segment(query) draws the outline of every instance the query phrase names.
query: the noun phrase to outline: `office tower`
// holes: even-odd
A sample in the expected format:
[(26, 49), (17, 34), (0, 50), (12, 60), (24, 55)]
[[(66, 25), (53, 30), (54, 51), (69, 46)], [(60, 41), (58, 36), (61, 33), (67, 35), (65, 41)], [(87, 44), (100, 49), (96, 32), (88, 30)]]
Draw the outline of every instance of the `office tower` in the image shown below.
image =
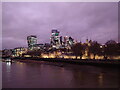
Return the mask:
[(61, 45), (61, 41), (62, 37), (59, 36), (59, 31), (55, 29), (52, 30), (51, 39), (51, 44), (53, 48), (59, 48)]
[(70, 37), (66, 36), (64, 38), (64, 44), (66, 48), (69, 44), (69, 38)]
[(74, 43), (74, 39), (71, 37), (65, 36), (64, 39), (64, 43), (66, 47), (69, 46), (73, 45)]
[(63, 44), (62, 37), (61, 35), (60, 37), (60, 44), (62, 45)]
[(69, 37), (69, 44), (71, 47), (74, 43), (74, 39), (71, 37)]
[(28, 46), (31, 50), (34, 46), (35, 44), (36, 46), (37, 42), (37, 36), (33, 35), (31, 35), (27, 37)]

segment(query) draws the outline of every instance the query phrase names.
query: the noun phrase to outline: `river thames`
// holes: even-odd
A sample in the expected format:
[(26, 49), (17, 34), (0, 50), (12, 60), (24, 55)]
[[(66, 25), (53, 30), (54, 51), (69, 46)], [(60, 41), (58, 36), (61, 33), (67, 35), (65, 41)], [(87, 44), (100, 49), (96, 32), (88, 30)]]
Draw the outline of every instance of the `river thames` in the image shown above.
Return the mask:
[(17, 62), (13, 63), (7, 62), (2, 62), (2, 88), (118, 88), (120, 84), (119, 79), (120, 77), (119, 70), (118, 68), (108, 67), (93, 66), (87, 65), (82, 65), (68, 64), (62, 63), (62, 66), (57, 63), (48, 63), (43, 61), (39, 61), (42, 63), (33, 63)]

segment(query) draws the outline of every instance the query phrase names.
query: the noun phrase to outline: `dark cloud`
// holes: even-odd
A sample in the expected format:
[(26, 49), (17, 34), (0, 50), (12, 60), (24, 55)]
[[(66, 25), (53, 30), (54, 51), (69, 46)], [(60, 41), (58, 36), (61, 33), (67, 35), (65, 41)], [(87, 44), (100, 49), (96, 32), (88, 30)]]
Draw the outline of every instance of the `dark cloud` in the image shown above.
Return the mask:
[(3, 48), (12, 48), (20, 46), (26, 46), (27, 48), (26, 37), (29, 35), (37, 35), (38, 39), (38, 43), (43, 43), (48, 42), (50, 41), (51, 29), (55, 28), (59, 30), (61, 35), (64, 36), (66, 35), (71, 36), (76, 40), (84, 42), (87, 37), (93, 39), (91, 40), (96, 40), (101, 43), (105, 43), (107, 40), (111, 39), (118, 40), (118, 4), (117, 2), (113, 2), (109, 3), (108, 2), (104, 3), (96, 2), (98, 3), (86, 2), (83, 3), (67, 2), (52, 3), (48, 2), (43, 3), (41, 2), (28, 2), (4, 2), (2, 5), (2, 18), (3, 38), (2, 36), (3, 42)]

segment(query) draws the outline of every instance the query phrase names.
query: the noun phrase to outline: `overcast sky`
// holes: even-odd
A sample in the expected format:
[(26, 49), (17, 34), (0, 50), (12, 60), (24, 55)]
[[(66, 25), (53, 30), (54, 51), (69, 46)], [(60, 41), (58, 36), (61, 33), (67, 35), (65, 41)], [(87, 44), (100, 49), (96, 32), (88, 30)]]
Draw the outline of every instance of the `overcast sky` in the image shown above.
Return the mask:
[(75, 40), (85, 42), (86, 38), (98, 41), (100, 43), (104, 43), (108, 40), (112, 39), (116, 41), (118, 40), (118, 4), (117, 2), (113, 2), (109, 3), (110, 2), (102, 3), (98, 2), (96, 3), (88, 2), (80, 3), (82, 2), (77, 3), (69, 2), (56, 2), (58, 3), (50, 2), (44, 2), (46, 3), (38, 2), (34, 2), (36, 3), (30, 2), (5, 2), (3, 3), (2, 4), (2, 41), (3, 39), (2, 45), (3, 49), (6, 48), (12, 48), (19, 47), (24, 46), (22, 47), (27, 47), (27, 41), (26, 39), (28, 35), (37, 35), (38, 41), (38, 43), (49, 43), (50, 41), (51, 30), (53, 29), (57, 29), (60, 31), (60, 35), (65, 36), (72, 36)]

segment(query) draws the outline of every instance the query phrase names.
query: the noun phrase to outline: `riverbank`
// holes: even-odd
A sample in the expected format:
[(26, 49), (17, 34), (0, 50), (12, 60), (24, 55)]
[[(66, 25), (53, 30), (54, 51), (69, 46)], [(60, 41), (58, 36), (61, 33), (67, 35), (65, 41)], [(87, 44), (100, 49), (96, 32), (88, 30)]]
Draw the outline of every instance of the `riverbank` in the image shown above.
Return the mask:
[(104, 66), (119, 66), (120, 64), (120, 60), (102, 60), (96, 59), (98, 60), (88, 59), (76, 59), (78, 60), (74, 59), (70, 59), (56, 58), (36, 58), (24, 57), (26, 58), (22, 57), (15, 57), (17, 58), (12, 58), (12, 60), (17, 61), (17, 60), (23, 62), (34, 62), (39, 63), (39, 61), (55, 62), (64, 63), (76, 64), (89, 65)]

